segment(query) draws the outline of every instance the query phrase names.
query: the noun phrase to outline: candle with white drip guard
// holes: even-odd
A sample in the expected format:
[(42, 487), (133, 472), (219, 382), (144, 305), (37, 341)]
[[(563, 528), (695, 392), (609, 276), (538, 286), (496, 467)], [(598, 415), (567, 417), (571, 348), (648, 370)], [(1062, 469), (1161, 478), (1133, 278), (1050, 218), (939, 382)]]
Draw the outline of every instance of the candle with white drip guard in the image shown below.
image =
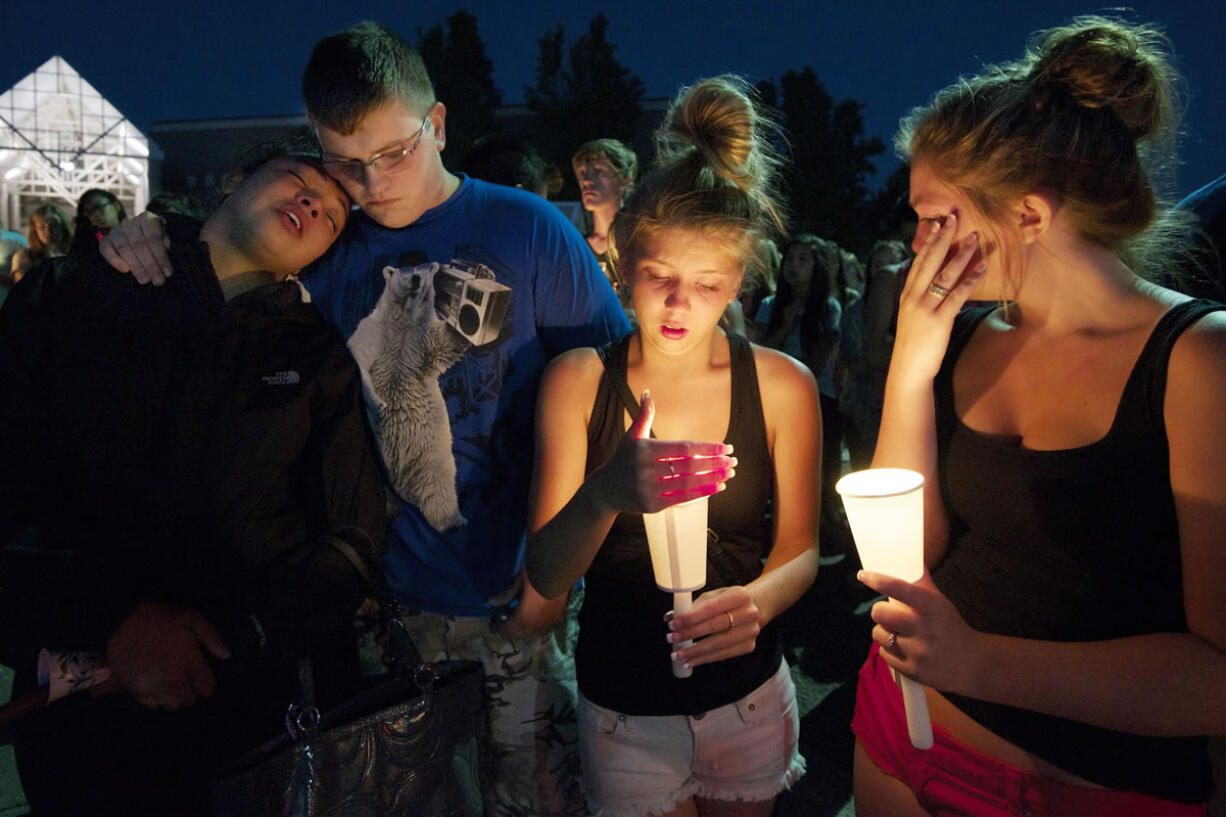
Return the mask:
[[(841, 478), (835, 487), (842, 499), (861, 562), (866, 569), (914, 583), (923, 576), (923, 476), (915, 471), (893, 468), (878, 468), (853, 472)], [(905, 675), (894, 673), (904, 700), (909, 736), (913, 745), (919, 749), (930, 749), (933, 744), (932, 728), (923, 686)]]

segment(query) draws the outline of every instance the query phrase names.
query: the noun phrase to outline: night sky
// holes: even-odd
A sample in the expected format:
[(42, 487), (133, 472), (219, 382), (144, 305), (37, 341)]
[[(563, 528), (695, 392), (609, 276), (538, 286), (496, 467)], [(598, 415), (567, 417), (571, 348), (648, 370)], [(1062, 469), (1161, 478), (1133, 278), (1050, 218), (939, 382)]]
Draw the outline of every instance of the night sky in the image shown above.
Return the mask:
[[(38, 7), (14, 0), (0, 22), (0, 90), (5, 89), (58, 53), (142, 130), (159, 120), (291, 114), (301, 112), (297, 79), (315, 40), (362, 18), (383, 21), (415, 41), (418, 32), (463, 7), (476, 16), (505, 103), (522, 102), (523, 85), (533, 83), (538, 37), (559, 22), (567, 28), (568, 43), (584, 31), (600, 4), (494, 0), (342, 3), (331, 0), (268, 3), (215, 0), (180, 5), (149, 0), (55, 3)], [(665, 0), (622, 0), (603, 9), (611, 21), (608, 34), (621, 62), (644, 79), (648, 97), (665, 97), (700, 76), (731, 70), (757, 80), (810, 64), (834, 97), (862, 100), (867, 131), (889, 141), (900, 115), (961, 74), (975, 72), (985, 63), (1017, 57), (1030, 31), (1067, 21), (1075, 13), (1101, 12), (1106, 7), (1048, 0), (1011, 3), (934, 0), (925, 3), (866, 0), (842, 2), (669, 2)], [(1145, 0), (1131, 3), (1129, 17), (1161, 24), (1174, 42), (1188, 95), (1179, 190), (1182, 195), (1226, 171), (1226, 106), (1220, 84), (1226, 76), (1226, 5), (1220, 0)], [(891, 153), (878, 158), (879, 169), (890, 171), (897, 162)]]

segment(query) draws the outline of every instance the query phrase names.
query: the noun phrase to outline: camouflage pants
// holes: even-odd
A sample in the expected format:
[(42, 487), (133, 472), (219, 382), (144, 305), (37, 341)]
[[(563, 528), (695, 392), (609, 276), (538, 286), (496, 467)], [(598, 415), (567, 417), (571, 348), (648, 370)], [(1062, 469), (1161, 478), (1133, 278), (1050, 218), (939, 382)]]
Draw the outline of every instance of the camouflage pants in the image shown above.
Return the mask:
[(425, 661), (453, 659), (479, 661), (484, 665), (487, 730), (481, 772), (486, 817), (587, 817), (588, 813), (581, 790), (576, 728), (577, 690), (572, 650), (577, 633), (576, 615), (582, 590), (573, 593), (566, 615), (551, 632), (539, 638), (511, 640), (491, 630), (489, 619), (449, 616), (425, 612), (403, 616), (404, 624)]

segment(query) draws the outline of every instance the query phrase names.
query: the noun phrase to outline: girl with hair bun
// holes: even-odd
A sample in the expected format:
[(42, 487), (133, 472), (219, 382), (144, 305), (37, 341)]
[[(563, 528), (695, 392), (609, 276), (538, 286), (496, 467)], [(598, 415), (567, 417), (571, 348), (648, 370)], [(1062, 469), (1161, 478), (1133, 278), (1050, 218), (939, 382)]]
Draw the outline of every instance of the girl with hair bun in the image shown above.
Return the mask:
[[(795, 693), (773, 624), (815, 578), (821, 426), (815, 381), (805, 367), (781, 353), (756, 346), (717, 327), (725, 307), (737, 297), (745, 270), (783, 221), (773, 188), (778, 161), (769, 146), (770, 124), (755, 107), (744, 81), (722, 75), (681, 91), (657, 136), (658, 164), (636, 187), (612, 227), (613, 258), (638, 315), (638, 329), (602, 349), (576, 349), (557, 358), (544, 373), (539, 402), (527, 569), (531, 584), (547, 598), (558, 598), (584, 576), (585, 593), (575, 656), (580, 697), (580, 745), (585, 793), (594, 812), (601, 815), (769, 815), (778, 793), (802, 775)], [(707, 585), (688, 613), (673, 614), (669, 596), (655, 586), (641, 514), (709, 494)], [(690, 678), (673, 677), (674, 663), (693, 668)]]
[[(902, 293), (874, 466), (909, 467), (925, 475), (925, 577), (913, 584), (865, 571), (861, 581), (889, 598), (872, 607), (874, 645), (860, 675), (856, 709), (855, 803), (860, 815), (1203, 815), (1213, 785), (1203, 736), (1226, 733), (1226, 501), (1226, 317), (1217, 303), (1197, 301), (1149, 282), (1145, 276), (1162, 270), (1172, 220), (1153, 179), (1175, 133), (1173, 75), (1161, 37), (1149, 28), (1098, 18), (1080, 18), (1067, 27), (1039, 33), (1025, 57), (949, 87), (905, 119), (897, 144), (912, 163), (910, 197), (919, 219), (914, 262)], [(926, 684), (936, 743), (928, 752), (911, 747), (892, 669)], [(1000, 302), (962, 309), (967, 300)]]

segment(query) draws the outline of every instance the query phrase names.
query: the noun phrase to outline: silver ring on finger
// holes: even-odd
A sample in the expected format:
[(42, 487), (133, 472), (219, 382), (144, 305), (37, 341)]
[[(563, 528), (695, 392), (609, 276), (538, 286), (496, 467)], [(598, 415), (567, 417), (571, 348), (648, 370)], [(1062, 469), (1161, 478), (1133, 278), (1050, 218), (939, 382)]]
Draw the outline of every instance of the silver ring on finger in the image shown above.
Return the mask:
[(666, 463), (669, 470), (669, 476), (676, 476), (677, 474), (674, 463), (674, 462), (670, 460)]
[(886, 649), (891, 652), (896, 652), (898, 636), (896, 632), (890, 632), (889, 638), (887, 644)]
[(731, 630), (735, 627), (733, 615), (731, 611), (726, 611), (726, 615), (728, 616), (728, 625), (727, 630)]
[(928, 286), (928, 292), (943, 300), (950, 294), (950, 290), (934, 282)]

